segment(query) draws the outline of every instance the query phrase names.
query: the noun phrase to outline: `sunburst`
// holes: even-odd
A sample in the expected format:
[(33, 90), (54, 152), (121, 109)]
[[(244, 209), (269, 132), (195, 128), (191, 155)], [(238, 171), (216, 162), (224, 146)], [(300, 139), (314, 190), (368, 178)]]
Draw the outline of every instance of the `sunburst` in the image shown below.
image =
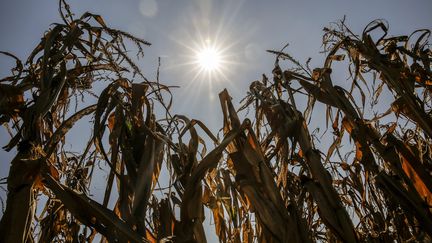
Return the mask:
[(202, 71), (211, 72), (216, 71), (220, 69), (223, 62), (222, 57), (220, 52), (217, 48), (210, 46), (205, 46), (205, 47), (197, 51), (196, 56), (196, 60), (197, 64), (201, 67)]

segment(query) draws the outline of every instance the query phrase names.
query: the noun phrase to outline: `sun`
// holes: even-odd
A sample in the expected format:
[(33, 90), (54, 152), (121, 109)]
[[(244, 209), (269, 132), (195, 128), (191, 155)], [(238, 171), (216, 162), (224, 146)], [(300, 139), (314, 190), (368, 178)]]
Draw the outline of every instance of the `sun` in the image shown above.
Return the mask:
[(233, 70), (241, 64), (235, 61), (238, 55), (237, 50), (233, 47), (239, 44), (235, 41), (230, 41), (228, 33), (224, 35), (220, 34), (223, 38), (219, 37), (215, 34), (205, 37), (199, 30), (194, 34), (188, 31), (185, 35), (189, 37), (184, 39), (190, 41), (179, 41), (177, 38), (176, 42), (183, 47), (180, 55), (183, 60), (179, 59), (173, 67), (177, 67), (182, 68), (182, 71), (190, 82), (191, 86), (197, 84), (201, 85), (207, 85), (211, 89), (213, 84), (224, 84), (229, 83)]
[(213, 71), (219, 69), (221, 65), (221, 56), (220, 51), (213, 47), (205, 47), (198, 51), (196, 58), (197, 58), (197, 62), (202, 69), (206, 71)]
[(196, 63), (198, 64), (202, 71), (204, 71), (211, 72), (220, 70), (222, 62), (223, 62), (221, 53), (216, 47), (210, 46), (205, 46), (197, 51), (196, 54)]

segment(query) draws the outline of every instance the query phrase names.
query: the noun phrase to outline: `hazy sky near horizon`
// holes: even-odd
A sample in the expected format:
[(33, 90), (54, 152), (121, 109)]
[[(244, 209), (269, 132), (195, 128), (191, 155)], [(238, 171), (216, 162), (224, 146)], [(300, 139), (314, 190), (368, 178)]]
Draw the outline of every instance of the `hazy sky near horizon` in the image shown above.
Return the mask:
[[(219, 107), (218, 94), (224, 87), (229, 90), (235, 105), (245, 96), (249, 84), (253, 81), (261, 78), (261, 74), (266, 73), (270, 78), (274, 63), (274, 56), (266, 52), (267, 49), (281, 49), (286, 43), (290, 44), (286, 51), (303, 63), (312, 56), (312, 67), (319, 66), (324, 57), (321, 53), (322, 28), (346, 16), (346, 23), (356, 33), (360, 33), (369, 22), (377, 18), (387, 20), (390, 26), (389, 35), (409, 34), (416, 29), (432, 29), (432, 1), (424, 0), (402, 1), (402, 0), (355, 1), (349, 0), (307, 1), (212, 0), (96, 0), (76, 1), (69, 0), (72, 10), (78, 16), (87, 11), (101, 15), (109, 26), (129, 32), (153, 44), (145, 49), (145, 56), (139, 63), (147, 78), (152, 79), (156, 77), (158, 57), (161, 57), (160, 82), (170, 85), (179, 85), (180, 89), (174, 89), (174, 103), (173, 112), (201, 120), (215, 132), (222, 127), (222, 115)], [(58, 2), (53, 0), (1, 0), (0, 5), (0, 50), (14, 53), (24, 61), (53, 22), (61, 22), (58, 12)], [(210, 83), (207, 76), (196, 76), (196, 66), (188, 63), (199, 43), (207, 39), (223, 49), (228, 63), (224, 65), (223, 76), (213, 76)], [(9, 164), (13, 154), (0, 150), (0, 178), (7, 176)], [(13, 63), (1, 55), (0, 60), (0, 77), (7, 76)], [(5, 146), (10, 139), (3, 127), (0, 131), (0, 145)], [(0, 196), (4, 197), (4, 192), (0, 192)]]

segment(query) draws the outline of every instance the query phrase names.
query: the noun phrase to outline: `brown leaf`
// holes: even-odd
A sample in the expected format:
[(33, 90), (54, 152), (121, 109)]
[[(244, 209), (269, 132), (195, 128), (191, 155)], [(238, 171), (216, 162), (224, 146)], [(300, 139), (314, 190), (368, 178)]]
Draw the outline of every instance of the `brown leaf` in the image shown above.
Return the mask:
[(111, 211), (107, 209), (95, 201), (82, 194), (76, 192), (58, 183), (50, 175), (46, 175), (46, 186), (53, 191), (56, 196), (74, 216), (82, 223), (88, 226), (95, 227), (97, 230), (111, 241), (117, 241), (120, 239), (126, 239), (132, 242), (145, 242), (145, 239), (137, 234), (127, 223), (121, 220)]

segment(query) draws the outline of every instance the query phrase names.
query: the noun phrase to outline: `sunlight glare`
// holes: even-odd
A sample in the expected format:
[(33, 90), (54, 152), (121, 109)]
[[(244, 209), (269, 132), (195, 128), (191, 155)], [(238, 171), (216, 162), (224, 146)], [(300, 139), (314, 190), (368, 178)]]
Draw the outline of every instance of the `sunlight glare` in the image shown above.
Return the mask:
[(221, 64), (221, 55), (219, 51), (216, 48), (212, 47), (206, 47), (202, 49), (197, 53), (197, 62), (203, 70), (208, 71), (214, 71), (219, 69)]

